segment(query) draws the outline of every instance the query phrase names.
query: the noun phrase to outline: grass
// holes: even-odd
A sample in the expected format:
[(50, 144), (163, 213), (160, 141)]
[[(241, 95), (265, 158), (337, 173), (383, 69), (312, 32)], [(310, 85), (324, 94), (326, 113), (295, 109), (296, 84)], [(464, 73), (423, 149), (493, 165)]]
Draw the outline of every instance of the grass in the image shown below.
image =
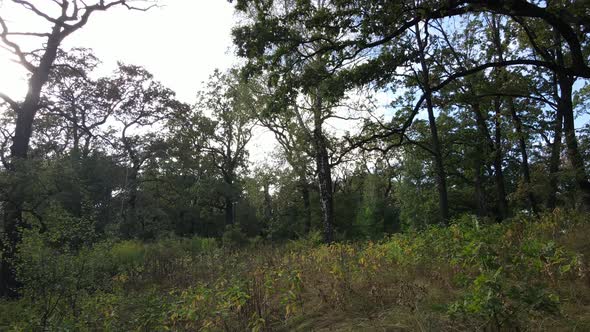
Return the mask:
[[(57, 285), (26, 283), (26, 296), (19, 301), (0, 304), (0, 330), (25, 330), (45, 328), (50, 330), (225, 331), (329, 331), (419, 331), (590, 330), (590, 281), (587, 274), (588, 266), (590, 224), (588, 215), (556, 211), (538, 218), (520, 217), (501, 224), (483, 224), (471, 217), (460, 218), (447, 228), (433, 226), (423, 231), (397, 234), (377, 242), (337, 243), (329, 246), (318, 244), (317, 237), (288, 243), (279, 247), (261, 246), (231, 250), (219, 247), (211, 240), (197, 238), (190, 240), (173, 239), (150, 244), (131, 241), (99, 245), (76, 256), (83, 272), (75, 277), (65, 275), (56, 279)], [(45, 272), (42, 266), (32, 266), (27, 271), (38, 269), (41, 277)], [(87, 275), (95, 276), (86, 283), (76, 279)], [(71, 297), (63, 297), (64, 289), (72, 288)]]

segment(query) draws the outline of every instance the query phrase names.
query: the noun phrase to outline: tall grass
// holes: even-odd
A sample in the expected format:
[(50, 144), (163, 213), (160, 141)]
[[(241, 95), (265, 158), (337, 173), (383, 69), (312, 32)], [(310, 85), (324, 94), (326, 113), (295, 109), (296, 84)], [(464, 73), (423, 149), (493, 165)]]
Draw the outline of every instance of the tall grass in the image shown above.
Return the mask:
[[(246, 331), (331, 329), (357, 331), (390, 330), (470, 331), (529, 330), (590, 330), (590, 285), (587, 274), (588, 266), (590, 221), (587, 215), (556, 210), (539, 218), (519, 217), (501, 224), (485, 224), (468, 215), (445, 227), (434, 226), (422, 231), (394, 235), (377, 242), (319, 244), (316, 236), (275, 247), (259, 245), (240, 249), (222, 247), (214, 239), (166, 239), (150, 244), (132, 241), (97, 245), (79, 252), (54, 257), (54, 264), (66, 264), (63, 269), (52, 269), (54, 287), (25, 280), (25, 295), (21, 300), (1, 303), (0, 330), (107, 330)], [(31, 260), (27, 272), (47, 273), (38, 260)], [(76, 297), (74, 306), (62, 297), (63, 291)], [(33, 248), (23, 248), (24, 255), (37, 253)]]

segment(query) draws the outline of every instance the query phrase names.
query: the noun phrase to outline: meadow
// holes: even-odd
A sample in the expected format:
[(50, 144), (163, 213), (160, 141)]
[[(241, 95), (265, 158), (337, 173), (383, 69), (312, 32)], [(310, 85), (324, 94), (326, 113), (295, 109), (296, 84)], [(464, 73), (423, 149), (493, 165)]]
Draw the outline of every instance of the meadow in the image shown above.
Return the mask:
[(222, 241), (196, 237), (191, 239), (165, 238), (149, 243), (134, 241), (101, 242), (90, 247), (52, 248), (52, 241), (61, 241), (48, 234), (31, 233), (23, 239), (18, 274), (25, 295), (20, 299), (0, 303), (0, 330), (15, 331), (45, 330), (58, 331), (328, 331), (471, 331), (590, 330), (590, 284), (587, 259), (590, 249), (586, 236), (590, 230), (590, 219), (585, 214), (556, 210), (540, 217), (516, 217), (501, 224), (482, 221), (470, 216), (459, 218), (448, 227), (431, 226), (424, 230), (391, 235), (381, 240), (322, 244), (320, 234), (276, 246), (256, 239), (246, 241), (235, 234), (225, 236)]

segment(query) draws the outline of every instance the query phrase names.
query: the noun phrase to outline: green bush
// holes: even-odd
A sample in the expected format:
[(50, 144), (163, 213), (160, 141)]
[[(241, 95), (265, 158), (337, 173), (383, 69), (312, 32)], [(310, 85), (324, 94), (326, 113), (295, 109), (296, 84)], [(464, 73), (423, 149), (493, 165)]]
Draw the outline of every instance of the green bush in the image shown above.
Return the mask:
[[(81, 303), (85, 297), (102, 288), (108, 288), (110, 279), (113, 272), (111, 256), (107, 255), (104, 246), (89, 247), (90, 240), (77, 234), (73, 236), (69, 227), (77, 227), (80, 233), (92, 235), (92, 231), (80, 229), (85, 224), (78, 219), (67, 215), (56, 215), (55, 210), (48, 215), (54, 218), (44, 219), (48, 226), (42, 229), (38, 226), (22, 230), (22, 240), (18, 248), (18, 258), (15, 263), (17, 278), (23, 286), (21, 290), (25, 303), (28, 303), (28, 312), (36, 319), (26, 318), (32, 329), (52, 329), (57, 326), (62, 326), (69, 319), (78, 317), (81, 312)], [(87, 222), (86, 227), (92, 228), (92, 224)], [(75, 226), (68, 223), (80, 223)]]
[(207, 253), (211, 253), (218, 249), (218, 245), (216, 239), (212, 238), (206, 238), (195, 236), (189, 239), (183, 239), (183, 244), (184, 250), (192, 255)]
[(234, 224), (232, 225), (228, 225), (225, 230), (222, 236), (222, 242), (224, 247), (232, 249), (243, 247), (248, 244), (248, 239), (246, 235), (242, 230), (239, 224)]
[(110, 257), (114, 265), (117, 269), (119, 273), (127, 273), (131, 275), (136, 275), (141, 272), (144, 265), (146, 253), (145, 247), (141, 242), (134, 240), (130, 240), (117, 243), (114, 244), (110, 250)]

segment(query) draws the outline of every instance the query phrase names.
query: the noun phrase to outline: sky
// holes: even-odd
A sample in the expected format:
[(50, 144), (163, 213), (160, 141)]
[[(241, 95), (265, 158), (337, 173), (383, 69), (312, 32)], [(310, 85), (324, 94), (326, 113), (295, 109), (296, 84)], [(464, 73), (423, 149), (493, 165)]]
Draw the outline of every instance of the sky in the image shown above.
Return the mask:
[[(108, 75), (115, 68), (117, 61), (144, 67), (153, 74), (155, 78), (176, 92), (180, 100), (189, 103), (193, 103), (198, 90), (216, 68), (223, 70), (237, 64), (239, 60), (234, 54), (232, 46), (231, 29), (236, 19), (232, 4), (225, 0), (160, 0), (161, 6), (145, 12), (131, 11), (121, 8), (95, 13), (84, 27), (68, 37), (63, 44), (63, 48), (82, 47), (93, 49), (94, 53), (103, 63), (99, 70), (99, 75)], [(0, 91), (7, 94), (16, 100), (22, 99), (26, 92), (27, 83), (24, 69), (11, 61), (11, 56), (5, 51), (0, 49)], [(48, 25), (27, 11), (16, 7), (9, 1), (0, 1), (0, 15), (7, 21), (10, 31), (48, 31)], [(263, 161), (275, 149), (272, 134), (258, 127), (249, 148), (252, 161)], [(40, 47), (40, 39), (18, 39), (19, 43), (31, 49)], [(32, 3), (48, 6), (52, 9), (50, 0), (37, 0)]]
[[(143, 66), (165, 85), (176, 91), (181, 101), (192, 102), (201, 82), (207, 79), (209, 74), (216, 68), (224, 69), (230, 67), (236, 60), (231, 49), (231, 29), (234, 20), (233, 5), (224, 0), (161, 0), (162, 7), (153, 8), (146, 12), (131, 11), (121, 8), (94, 13), (87, 25), (70, 36), (64, 42), (64, 48), (79, 47), (92, 48), (100, 60), (104, 63), (101, 69), (107, 73), (114, 69), (117, 61)], [(23, 70), (11, 62), (7, 53), (4, 51), (0, 53), (0, 91), (10, 94), (15, 99), (20, 99), (26, 90), (26, 83)], [(0, 14), (14, 30), (47, 31), (46, 25), (32, 16), (30, 12), (15, 9), (9, 2), (0, 0)], [(32, 1), (38, 3), (49, 2), (48, 0)]]

